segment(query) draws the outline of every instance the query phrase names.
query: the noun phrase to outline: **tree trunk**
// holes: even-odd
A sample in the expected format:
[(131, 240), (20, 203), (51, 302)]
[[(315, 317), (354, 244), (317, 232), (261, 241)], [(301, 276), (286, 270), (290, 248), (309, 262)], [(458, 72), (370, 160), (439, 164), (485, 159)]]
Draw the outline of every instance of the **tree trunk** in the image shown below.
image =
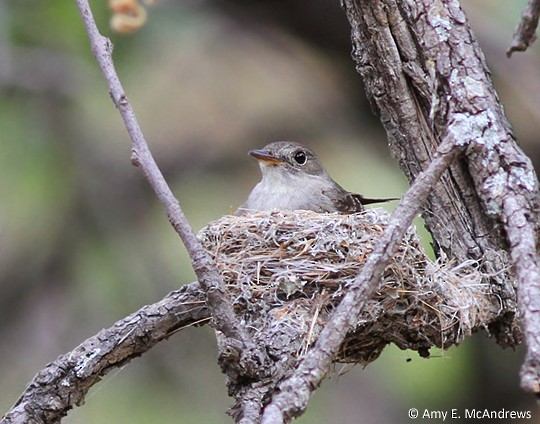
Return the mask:
[(441, 139), (446, 136), (454, 137), (459, 145), (474, 141), (463, 156), (445, 173), (426, 203), (423, 216), (433, 237), (436, 254), (444, 254), (461, 262), (470, 259), (479, 260), (486, 272), (494, 274), (492, 281), (493, 291), (501, 297), (504, 311), (498, 323), (490, 328), (502, 346), (513, 346), (521, 341), (521, 333), (515, 321), (516, 302), (514, 289), (507, 286), (509, 262), (507, 243), (499, 225), (501, 212), (491, 188), (501, 169), (513, 168), (515, 174), (533, 172), (530, 162), (517, 145), (491, 82), (484, 57), (470, 29), (465, 15), (457, 1), (424, 0), (412, 2), (393, 0), (369, 1), (344, 0), (343, 4), (352, 28), (353, 56), (366, 87), (367, 94), (387, 131), (391, 151), (411, 182), (430, 162)]

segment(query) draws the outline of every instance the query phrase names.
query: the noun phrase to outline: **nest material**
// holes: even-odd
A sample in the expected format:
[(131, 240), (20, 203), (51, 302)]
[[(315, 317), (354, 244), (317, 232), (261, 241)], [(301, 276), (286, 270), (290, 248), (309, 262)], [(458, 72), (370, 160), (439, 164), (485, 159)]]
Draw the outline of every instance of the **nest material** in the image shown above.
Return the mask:
[[(278, 355), (292, 346), (300, 354), (312, 344), (371, 253), (388, 220), (389, 214), (381, 209), (372, 209), (362, 213), (350, 215), (322, 214), (306, 211), (260, 213), (248, 216), (225, 216), (211, 223), (198, 234), (203, 245), (215, 260), (233, 299), (237, 312), (258, 342), (265, 343), (270, 353)], [(460, 341), (479, 327), (483, 328), (499, 314), (500, 303), (490, 290), (489, 277), (481, 273), (477, 264), (472, 262), (458, 265), (430, 260), (420, 245), (413, 226), (408, 231), (391, 263), (387, 268), (376, 292), (357, 319), (356, 329), (348, 335), (342, 347), (338, 361), (368, 363), (378, 356), (386, 344), (392, 342), (404, 349), (414, 349), (425, 355), (432, 346), (445, 348)]]

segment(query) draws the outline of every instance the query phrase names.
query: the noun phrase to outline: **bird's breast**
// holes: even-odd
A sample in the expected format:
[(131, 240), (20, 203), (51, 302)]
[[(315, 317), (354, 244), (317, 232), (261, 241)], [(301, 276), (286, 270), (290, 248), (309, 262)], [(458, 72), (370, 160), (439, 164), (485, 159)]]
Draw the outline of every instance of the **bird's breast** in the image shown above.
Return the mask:
[(323, 194), (324, 187), (315, 179), (287, 178), (289, 179), (273, 178), (264, 178), (253, 189), (246, 203), (245, 208), (253, 210), (267, 211), (276, 209), (283, 210), (312, 210), (318, 212), (331, 212), (335, 211), (335, 207), (330, 199)]

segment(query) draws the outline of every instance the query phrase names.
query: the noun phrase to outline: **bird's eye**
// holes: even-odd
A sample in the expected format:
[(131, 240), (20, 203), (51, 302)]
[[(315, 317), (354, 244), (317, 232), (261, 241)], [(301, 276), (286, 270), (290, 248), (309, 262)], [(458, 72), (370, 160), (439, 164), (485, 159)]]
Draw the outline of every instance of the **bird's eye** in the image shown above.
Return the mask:
[(299, 151), (294, 155), (294, 159), (299, 165), (303, 165), (306, 163), (307, 159), (305, 152), (301, 151)]

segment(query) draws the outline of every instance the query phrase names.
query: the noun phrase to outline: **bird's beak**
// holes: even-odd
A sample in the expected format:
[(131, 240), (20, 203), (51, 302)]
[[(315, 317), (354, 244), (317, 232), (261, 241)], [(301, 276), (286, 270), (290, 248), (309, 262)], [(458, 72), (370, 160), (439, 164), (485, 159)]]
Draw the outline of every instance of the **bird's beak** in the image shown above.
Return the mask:
[(255, 158), (259, 161), (265, 162), (269, 164), (277, 164), (282, 162), (282, 159), (276, 157), (271, 154), (268, 151), (260, 149), (256, 150), (253, 150), (249, 151), (249, 155), (253, 156)]

